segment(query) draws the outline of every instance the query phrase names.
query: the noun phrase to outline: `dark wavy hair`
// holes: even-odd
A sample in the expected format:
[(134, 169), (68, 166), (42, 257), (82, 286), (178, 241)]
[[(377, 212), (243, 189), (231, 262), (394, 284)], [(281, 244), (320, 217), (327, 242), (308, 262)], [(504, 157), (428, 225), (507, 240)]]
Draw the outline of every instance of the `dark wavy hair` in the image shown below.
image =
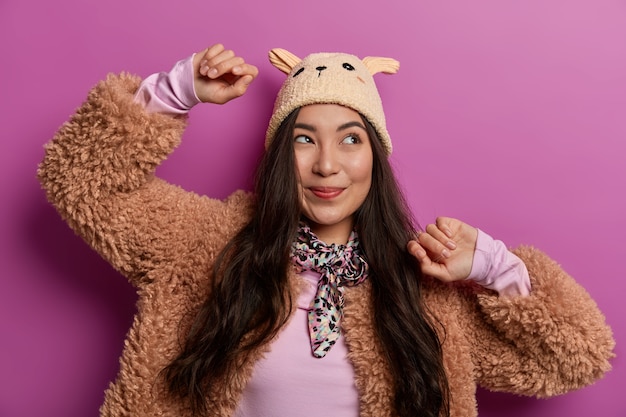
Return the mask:
[[(287, 321), (292, 305), (287, 288), (287, 279), (290, 266), (289, 252), (301, 217), (293, 144), (293, 131), (298, 110), (294, 110), (281, 125), (258, 166), (255, 184), (256, 208), (252, 219), (228, 244), (217, 259), (214, 271), (216, 278), (210, 295), (201, 307), (186, 338), (182, 351), (163, 371), (170, 394), (188, 402), (196, 415), (207, 411), (207, 393), (211, 386), (229, 373), (236, 359), (270, 340)], [(443, 365), (441, 345), (432, 318), (423, 302), (421, 286), (423, 280), (417, 260), (406, 251), (406, 244), (415, 234), (413, 219), (374, 128), (363, 118), (372, 147), (374, 158), (371, 189), (365, 201), (355, 214), (355, 225), (365, 257), (369, 266), (375, 327), (393, 377), (395, 394), (394, 405), (397, 416), (441, 417), (449, 415), (449, 390)]]

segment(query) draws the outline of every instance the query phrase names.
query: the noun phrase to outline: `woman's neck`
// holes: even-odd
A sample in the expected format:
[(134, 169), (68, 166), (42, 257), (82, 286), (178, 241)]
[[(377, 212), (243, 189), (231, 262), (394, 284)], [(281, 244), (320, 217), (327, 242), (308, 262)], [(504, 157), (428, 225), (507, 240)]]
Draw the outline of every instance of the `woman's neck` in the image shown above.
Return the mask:
[(322, 225), (311, 222), (309, 224), (312, 232), (322, 241), (328, 245), (334, 244), (341, 245), (346, 245), (354, 226), (351, 218), (349, 221), (344, 221), (340, 223), (331, 225)]

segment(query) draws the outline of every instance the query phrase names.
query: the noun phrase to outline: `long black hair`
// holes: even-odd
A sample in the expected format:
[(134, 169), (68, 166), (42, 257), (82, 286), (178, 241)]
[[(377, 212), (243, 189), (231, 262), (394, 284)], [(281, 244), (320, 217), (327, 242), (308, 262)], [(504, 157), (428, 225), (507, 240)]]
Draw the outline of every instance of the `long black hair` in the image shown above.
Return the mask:
[[(281, 125), (259, 164), (255, 184), (256, 208), (250, 221), (227, 245), (216, 261), (212, 291), (195, 318), (179, 355), (163, 371), (170, 394), (189, 402), (194, 413), (200, 414), (207, 409), (207, 393), (212, 385), (228, 374), (236, 359), (270, 340), (287, 321), (292, 304), (287, 287), (287, 279), (290, 266), (289, 254), (301, 216), (293, 144), (293, 129), (298, 113), (296, 109)], [(370, 267), (369, 279), (372, 283), (372, 301), (375, 313), (375, 328), (386, 356), (394, 380), (395, 410), (398, 416), (440, 417), (449, 415), (449, 396), (440, 343), (430, 317), (422, 301), (421, 288), (422, 278), (417, 260), (406, 251), (406, 244), (415, 234), (411, 215), (374, 128), (364, 119), (374, 156), (371, 188), (365, 201), (355, 214), (355, 224), (363, 251)]]

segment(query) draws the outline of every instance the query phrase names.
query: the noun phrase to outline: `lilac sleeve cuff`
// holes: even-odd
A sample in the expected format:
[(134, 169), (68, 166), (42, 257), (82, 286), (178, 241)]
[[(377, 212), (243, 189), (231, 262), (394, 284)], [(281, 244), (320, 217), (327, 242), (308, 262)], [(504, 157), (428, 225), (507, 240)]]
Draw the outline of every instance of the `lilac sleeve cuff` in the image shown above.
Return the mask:
[(495, 239), (478, 229), (478, 234), (472, 267), (470, 274), (467, 279), (473, 280), (482, 286), (489, 289), (497, 291), (499, 295), (506, 296), (526, 296), (530, 294), (531, 287), (529, 275), (526, 267), (522, 260), (508, 250), (503, 242)]
[(201, 102), (194, 90), (193, 55), (192, 56), (180, 61), (174, 65), (170, 72), (162, 72), (153, 74), (143, 80), (139, 88), (134, 97), (135, 102), (142, 104), (148, 112), (152, 113), (181, 114), (187, 114), (192, 107)]

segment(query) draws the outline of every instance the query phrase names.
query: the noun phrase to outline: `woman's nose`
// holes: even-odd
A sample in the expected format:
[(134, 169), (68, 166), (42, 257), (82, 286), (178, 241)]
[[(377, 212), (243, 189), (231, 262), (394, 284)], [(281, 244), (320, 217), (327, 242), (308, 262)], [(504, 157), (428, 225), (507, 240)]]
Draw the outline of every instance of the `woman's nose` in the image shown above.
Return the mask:
[(322, 148), (318, 150), (316, 160), (313, 166), (313, 171), (317, 174), (325, 177), (332, 175), (336, 173), (340, 170), (340, 165), (335, 151), (326, 147), (322, 147)]

